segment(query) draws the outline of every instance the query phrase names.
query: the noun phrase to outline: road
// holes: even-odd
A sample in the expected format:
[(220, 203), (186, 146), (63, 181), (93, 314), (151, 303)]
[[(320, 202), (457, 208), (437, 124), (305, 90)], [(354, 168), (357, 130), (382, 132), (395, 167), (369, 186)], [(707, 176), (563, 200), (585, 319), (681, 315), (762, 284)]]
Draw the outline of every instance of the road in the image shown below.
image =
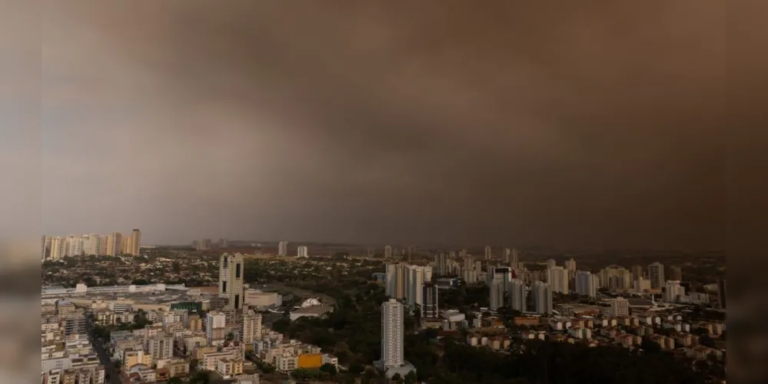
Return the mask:
[(111, 384), (121, 384), (119, 377), (119, 373), (111, 360), (104, 347), (103, 341), (95, 336), (93, 332), (93, 326), (92, 321), (89, 317), (86, 322), (86, 330), (87, 330), (89, 339), (101, 362), (109, 378), (108, 383)]

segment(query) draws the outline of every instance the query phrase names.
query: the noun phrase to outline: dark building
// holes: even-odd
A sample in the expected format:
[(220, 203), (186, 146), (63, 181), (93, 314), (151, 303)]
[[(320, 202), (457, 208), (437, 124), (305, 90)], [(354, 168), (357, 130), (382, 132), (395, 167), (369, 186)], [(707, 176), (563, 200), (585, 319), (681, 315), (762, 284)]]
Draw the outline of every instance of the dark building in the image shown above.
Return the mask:
[(438, 318), (439, 316), (438, 298), (439, 294), (439, 290), (437, 286), (430, 282), (423, 284), (422, 292), (423, 296), (422, 301), (422, 317), (429, 318)]

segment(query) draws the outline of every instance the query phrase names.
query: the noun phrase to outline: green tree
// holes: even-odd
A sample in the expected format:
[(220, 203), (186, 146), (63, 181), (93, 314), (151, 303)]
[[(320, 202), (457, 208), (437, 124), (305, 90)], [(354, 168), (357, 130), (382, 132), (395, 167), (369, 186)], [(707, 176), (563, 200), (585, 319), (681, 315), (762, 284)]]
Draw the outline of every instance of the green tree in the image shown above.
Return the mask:
[(168, 384), (183, 384), (183, 380), (181, 378), (177, 377), (172, 377), (165, 383)]
[(323, 372), (327, 372), (331, 377), (335, 377), (337, 373), (337, 371), (336, 366), (335, 366), (331, 364), (327, 363), (322, 365), (322, 366), (318, 369)]
[(191, 378), (189, 382), (189, 384), (208, 384), (210, 383), (210, 379), (209, 374), (207, 371), (198, 371), (198, 372), (194, 374)]
[(350, 373), (357, 374), (358, 374), (362, 373), (365, 369), (364, 365), (358, 361), (355, 361), (350, 364), (348, 369)]

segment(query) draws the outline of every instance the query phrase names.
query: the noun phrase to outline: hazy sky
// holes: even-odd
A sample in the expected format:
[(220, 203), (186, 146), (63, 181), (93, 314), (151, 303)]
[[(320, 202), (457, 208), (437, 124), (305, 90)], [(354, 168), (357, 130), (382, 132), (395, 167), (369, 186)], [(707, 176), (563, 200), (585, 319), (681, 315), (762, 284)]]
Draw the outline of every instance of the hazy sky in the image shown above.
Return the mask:
[(271, 2), (267, 1), (48, 1), (43, 19), (42, 75), (43, 223), (47, 234), (143, 230), (146, 243), (185, 243), (197, 238), (320, 240), (335, 241), (583, 246), (722, 247), (725, 238), (724, 145), (715, 128), (723, 113), (724, 28), (721, 1), (362, 1)]

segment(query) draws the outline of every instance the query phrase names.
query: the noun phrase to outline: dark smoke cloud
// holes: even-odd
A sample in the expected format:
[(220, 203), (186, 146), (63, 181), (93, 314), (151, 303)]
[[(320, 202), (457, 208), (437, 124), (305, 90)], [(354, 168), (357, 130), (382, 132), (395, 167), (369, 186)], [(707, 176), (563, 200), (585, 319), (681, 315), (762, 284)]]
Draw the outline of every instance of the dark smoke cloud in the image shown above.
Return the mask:
[(583, 246), (722, 247), (724, 239), (724, 148), (718, 127), (723, 120), (724, 30), (720, 1), (629, 1), (532, 2), (528, 1), (308, 2), (297, 4), (229, 0), (225, 2), (193, 1), (133, 2), (49, 2), (46, 9), (43, 53), (45, 150), (44, 220), (49, 232), (112, 231), (140, 226), (152, 242), (185, 242), (194, 237), (267, 238), (377, 242), (530, 244)]

